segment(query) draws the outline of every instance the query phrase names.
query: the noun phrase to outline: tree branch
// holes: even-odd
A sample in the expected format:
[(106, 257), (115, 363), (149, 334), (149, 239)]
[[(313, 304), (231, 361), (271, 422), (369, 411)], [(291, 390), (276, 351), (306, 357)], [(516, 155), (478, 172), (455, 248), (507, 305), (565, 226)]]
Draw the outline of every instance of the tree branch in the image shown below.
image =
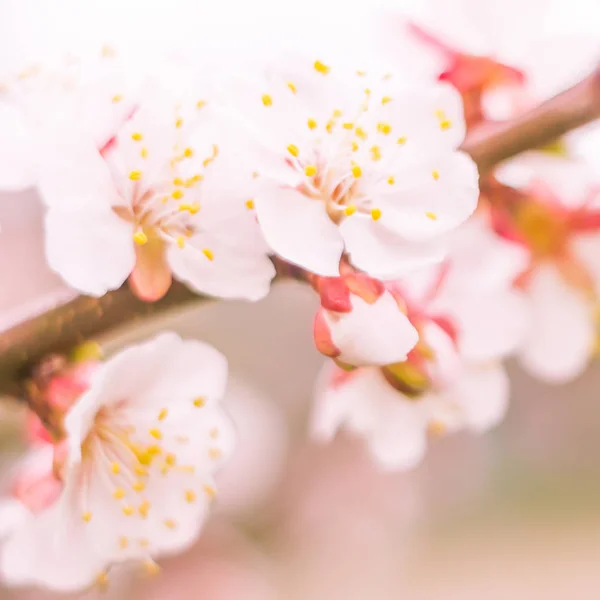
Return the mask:
[[(66, 352), (82, 341), (107, 333), (125, 324), (143, 320), (170, 309), (206, 299), (191, 292), (182, 284), (174, 283), (166, 296), (160, 301), (150, 304), (138, 300), (126, 285), (97, 299), (81, 296), (71, 299), (59, 299), (41, 314), (27, 315), (26, 319), (0, 332), (0, 393), (18, 395), (22, 393), (22, 383), (30, 374), (33, 367), (49, 354)], [(505, 122), (485, 124), (470, 133), (462, 147), (476, 162), (482, 176), (486, 175), (495, 165), (522, 152), (545, 145), (568, 132), (600, 117), (600, 68), (571, 88), (517, 118)], [(302, 278), (293, 269), (276, 260), (279, 276)]]

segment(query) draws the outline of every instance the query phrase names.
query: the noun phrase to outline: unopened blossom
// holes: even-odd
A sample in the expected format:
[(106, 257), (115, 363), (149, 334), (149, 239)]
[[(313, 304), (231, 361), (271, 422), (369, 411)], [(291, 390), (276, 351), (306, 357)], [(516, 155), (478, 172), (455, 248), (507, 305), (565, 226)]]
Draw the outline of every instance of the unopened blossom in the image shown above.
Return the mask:
[[(412, 67), (416, 76), (437, 78), (452, 84), (460, 91), (465, 103), (467, 124), (474, 124), (484, 118), (506, 118), (532, 106), (574, 84), (596, 66), (600, 49), (596, 34), (591, 29), (570, 26), (559, 16), (557, 4), (539, 0), (496, 2), (492, 0), (425, 0), (413, 2), (404, 12), (386, 11), (381, 20), (386, 48), (390, 54), (395, 54), (397, 62)], [(586, 7), (578, 0), (574, 0), (572, 12), (580, 11), (585, 14)]]
[(128, 278), (135, 293), (143, 300), (158, 300), (168, 291), (174, 277), (198, 292), (228, 298), (233, 297), (255, 300), (267, 294), (274, 271), (254, 215), (252, 171), (244, 173), (238, 166), (240, 147), (223, 122), (219, 124), (205, 97), (173, 93), (172, 86), (151, 85), (141, 104), (99, 151), (93, 142), (73, 128), (63, 127), (61, 145), (47, 159), (40, 187), (48, 211), (46, 217), (46, 252), (49, 264), (68, 284), (86, 294), (98, 296), (117, 288)]
[(51, 504), (36, 512), (8, 537), (2, 547), (0, 571), (5, 581), (12, 585), (38, 585), (62, 591), (76, 590), (97, 582), (106, 583), (110, 565), (126, 561), (141, 561), (152, 571), (157, 569), (152, 558), (184, 550), (197, 538), (216, 490), (212, 475), (230, 452), (233, 440), (232, 426), (219, 404), (226, 383), (227, 367), (225, 357), (209, 346), (197, 341), (184, 341), (175, 334), (165, 333), (146, 343), (128, 348), (107, 361), (94, 375), (90, 386), (66, 415), (64, 425), (67, 438), (54, 451), (54, 471), (61, 480), (61, 492)]
[(418, 340), (418, 334), (405, 313), (405, 308), (385, 287), (383, 283), (353, 269), (344, 262), (341, 266), (341, 276), (336, 278), (315, 277), (313, 284), (320, 296), (321, 304), (314, 321), (314, 334), (316, 347), (320, 352), (342, 364), (356, 366), (365, 365), (384, 365), (405, 360), (409, 351), (415, 346)]
[[(428, 434), (466, 429), (476, 432), (484, 431), (501, 421), (507, 407), (509, 388), (508, 378), (500, 361), (521, 342), (525, 320), (524, 301), (511, 288), (512, 280), (522, 269), (523, 256), (518, 247), (495, 236), (486, 223), (475, 222), (456, 232), (461, 240), (448, 263), (429, 272), (388, 284), (391, 293), (405, 302), (409, 319), (419, 333), (419, 341), (405, 360), (379, 367), (371, 366), (348, 370), (326, 364), (317, 393), (312, 431), (321, 439), (330, 439), (341, 426), (366, 439), (373, 458), (383, 467), (389, 469), (407, 469), (416, 465), (425, 454)], [(469, 242), (480, 241), (476, 258), (463, 252)], [(486, 277), (488, 266), (493, 274)]]
[(354, 266), (375, 277), (391, 277), (442, 260), (445, 251), (441, 236), (459, 225), (475, 210), (478, 193), (478, 171), (468, 155), (457, 151), (465, 132), (460, 96), (449, 86), (435, 84), (412, 87), (390, 73), (380, 76), (346, 69), (322, 60), (294, 60), (289, 68), (267, 68), (264, 77), (257, 77), (238, 94), (240, 113), (258, 143), (248, 159), (260, 177), (255, 199), (256, 213), (264, 235), (275, 254), (320, 276), (339, 276), (339, 261), (345, 251)]
[(67, 117), (79, 131), (86, 134), (97, 148), (103, 147), (131, 113), (138, 100), (140, 69), (133, 70), (122, 61), (113, 48), (107, 45), (94, 52), (80, 56), (72, 54), (57, 56), (36, 64), (31, 64), (0, 78), (0, 189), (20, 189), (34, 185), (37, 181), (43, 164), (48, 158), (47, 154), (54, 152), (61, 141), (60, 136), (55, 137), (53, 124), (57, 119)]
[(518, 243), (529, 253), (529, 259), (515, 285), (527, 296), (530, 305), (528, 333), (519, 351), (520, 362), (533, 375), (553, 383), (565, 382), (581, 374), (597, 349), (598, 331), (598, 304), (600, 296), (600, 179), (583, 164), (565, 159), (536, 160), (532, 157), (528, 161), (520, 160), (503, 168), (497, 175), (507, 184), (490, 184), (486, 194), (492, 207), (495, 228), (501, 235)]

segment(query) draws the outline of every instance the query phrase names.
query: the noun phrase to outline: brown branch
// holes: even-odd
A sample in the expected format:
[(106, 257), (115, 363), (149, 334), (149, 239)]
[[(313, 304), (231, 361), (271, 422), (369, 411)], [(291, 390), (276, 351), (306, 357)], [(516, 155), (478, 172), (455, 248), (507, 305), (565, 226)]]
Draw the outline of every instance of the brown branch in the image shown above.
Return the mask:
[[(174, 284), (164, 299), (149, 305), (134, 297), (127, 285), (98, 299), (80, 296), (69, 300), (58, 300), (54, 306), (41, 314), (27, 315), (25, 320), (0, 332), (0, 393), (17, 395), (22, 393), (22, 383), (39, 361), (50, 354), (67, 352), (83, 340), (106, 334), (123, 325), (151, 317), (169, 309), (205, 299), (192, 293), (181, 284)], [(478, 165), (481, 174), (485, 175), (494, 165), (524, 151), (545, 145), (568, 132), (600, 117), (600, 68), (573, 87), (517, 118), (506, 122), (487, 124), (470, 132), (462, 148), (470, 154)], [(301, 277), (290, 267), (275, 260), (280, 276)]]
[(600, 118), (600, 66), (595, 71), (573, 87), (548, 100), (532, 110), (512, 120), (485, 124), (470, 132), (462, 147), (477, 163), (481, 175), (485, 175), (497, 164), (528, 150), (544, 146), (556, 140), (565, 134), (594, 120)]

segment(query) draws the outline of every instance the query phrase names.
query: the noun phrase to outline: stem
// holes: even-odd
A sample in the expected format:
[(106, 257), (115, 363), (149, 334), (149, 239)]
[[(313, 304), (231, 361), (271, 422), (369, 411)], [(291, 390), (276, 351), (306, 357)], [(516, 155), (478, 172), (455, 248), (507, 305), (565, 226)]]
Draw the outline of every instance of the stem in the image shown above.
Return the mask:
[(550, 143), (567, 133), (600, 117), (600, 65), (591, 74), (574, 86), (518, 117), (504, 122), (485, 123), (469, 133), (462, 147), (478, 165), (480, 175), (484, 176), (496, 165), (527, 150), (538, 148)]
[[(0, 394), (23, 395), (23, 383), (29, 376), (33, 367), (49, 354), (66, 352), (82, 341), (107, 333), (127, 323), (151, 317), (172, 308), (207, 300), (190, 291), (182, 284), (174, 283), (164, 298), (151, 304), (142, 302), (133, 295), (127, 285), (100, 298), (78, 297), (67, 301), (59, 299), (49, 311), (31, 316), (19, 323), (0, 332)], [(600, 66), (594, 72), (574, 86), (519, 117), (505, 122), (487, 123), (470, 132), (462, 147), (477, 163), (481, 175), (485, 176), (497, 164), (522, 152), (548, 144), (566, 133), (600, 117)], [(303, 279), (303, 274), (275, 259), (279, 276)]]

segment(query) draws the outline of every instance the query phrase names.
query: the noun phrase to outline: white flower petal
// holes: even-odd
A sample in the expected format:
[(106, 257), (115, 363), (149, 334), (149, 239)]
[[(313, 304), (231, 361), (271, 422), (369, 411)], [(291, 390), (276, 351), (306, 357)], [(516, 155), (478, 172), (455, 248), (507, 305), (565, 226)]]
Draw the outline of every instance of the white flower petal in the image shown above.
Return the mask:
[(0, 189), (17, 190), (32, 186), (36, 181), (37, 149), (35, 141), (22, 113), (16, 108), (5, 102), (0, 102), (0, 130), (2, 134), (0, 138)]
[(371, 305), (358, 296), (351, 294), (352, 312), (330, 315), (328, 311), (324, 311), (324, 317), (330, 329), (333, 343), (341, 352), (339, 359), (345, 363), (357, 366), (364, 365), (385, 365), (405, 360), (408, 353), (416, 344), (419, 338), (418, 333), (409, 320), (400, 310), (397, 303), (391, 294), (386, 291)]
[(71, 286), (87, 295), (102, 296), (109, 290), (117, 289), (128, 277), (134, 265), (135, 257), (131, 225), (109, 210), (82, 209), (67, 211), (51, 209), (47, 212), (45, 221), (46, 235), (46, 254), (49, 265), (55, 271)]
[(29, 510), (20, 502), (16, 499), (7, 497), (0, 499), (0, 542), (7, 538), (24, 525), (27, 520), (32, 516)]
[(401, 238), (379, 225), (371, 219), (357, 215), (353, 215), (342, 222), (340, 227), (352, 264), (372, 276), (381, 279), (393, 279), (417, 269), (441, 262), (445, 256), (446, 248), (441, 240), (429, 242), (410, 242)]
[(600, 234), (596, 233), (584, 233), (574, 236), (571, 242), (572, 246), (572, 250), (576, 256), (581, 262), (586, 269), (595, 284), (596, 293), (600, 295)]
[(563, 281), (559, 273), (551, 267), (539, 267), (533, 275), (529, 285), (529, 295), (531, 303), (530, 317), (530, 327), (519, 356), (523, 367), (539, 378), (552, 383), (559, 383), (567, 381), (581, 374), (587, 365), (593, 349), (595, 340), (595, 326), (592, 307), (585, 298)]
[(259, 193), (256, 199), (256, 208), (257, 216), (267, 242), (275, 252), (283, 258), (321, 276), (339, 276), (339, 262), (343, 249), (343, 242), (335, 224), (328, 218), (323, 202), (310, 199), (295, 190), (278, 188), (274, 186), (264, 187)]

